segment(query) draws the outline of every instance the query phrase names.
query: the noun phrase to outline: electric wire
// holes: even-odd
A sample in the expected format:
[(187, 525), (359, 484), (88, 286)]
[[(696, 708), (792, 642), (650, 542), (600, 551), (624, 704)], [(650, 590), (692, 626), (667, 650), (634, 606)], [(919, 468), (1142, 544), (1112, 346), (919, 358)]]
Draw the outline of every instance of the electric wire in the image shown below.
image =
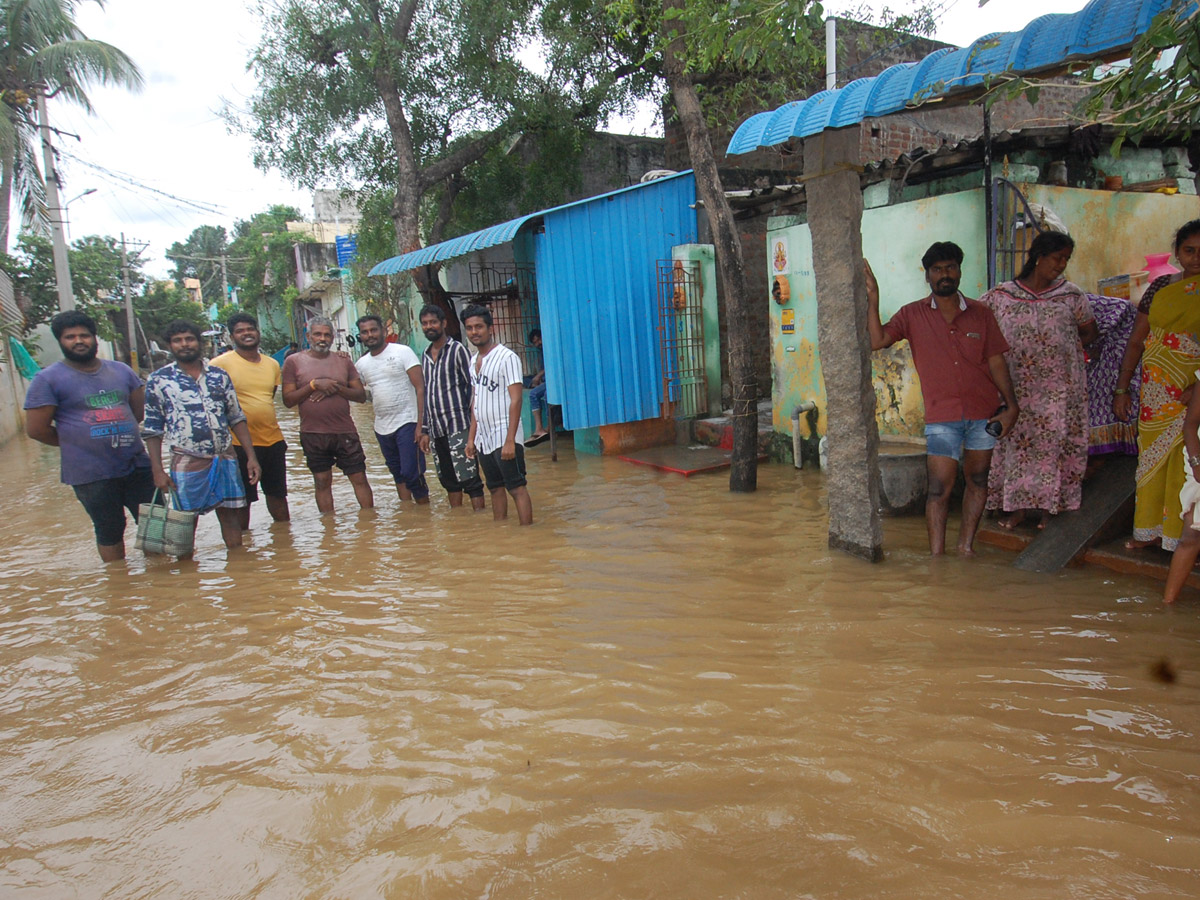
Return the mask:
[(193, 208), (200, 211), (216, 215), (226, 215), (226, 209), (214, 205), (180, 197), (142, 183), (128, 175), (111, 170), (77, 156), (67, 151), (61, 149), (57, 151), (67, 158), (84, 166), (95, 172), (126, 183), (144, 191), (150, 192), (174, 201), (179, 205)]

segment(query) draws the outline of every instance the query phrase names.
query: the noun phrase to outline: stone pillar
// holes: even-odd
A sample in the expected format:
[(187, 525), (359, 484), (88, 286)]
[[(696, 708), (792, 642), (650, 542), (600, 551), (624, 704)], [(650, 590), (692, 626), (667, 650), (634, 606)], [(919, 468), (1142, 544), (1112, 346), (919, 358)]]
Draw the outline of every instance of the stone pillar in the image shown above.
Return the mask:
[(817, 298), (819, 351), (827, 398), (829, 546), (875, 562), (883, 558), (879, 504), (878, 437), (867, 325), (867, 304), (863, 273), (861, 227), (863, 207), (859, 171), (860, 126), (826, 131), (804, 140), (804, 172)]

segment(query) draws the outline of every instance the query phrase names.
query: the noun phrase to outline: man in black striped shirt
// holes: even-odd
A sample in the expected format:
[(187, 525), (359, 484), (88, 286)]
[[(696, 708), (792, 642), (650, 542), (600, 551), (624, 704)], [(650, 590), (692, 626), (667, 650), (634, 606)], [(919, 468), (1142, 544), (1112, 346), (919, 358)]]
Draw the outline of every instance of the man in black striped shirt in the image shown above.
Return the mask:
[(447, 492), (451, 507), (461, 507), (464, 493), (470, 496), (473, 510), (482, 510), (485, 505), (483, 487), (476, 461), (467, 457), (466, 453), (471, 411), (471, 383), (468, 352), (464, 346), (446, 333), (444, 310), (430, 303), (421, 310), (419, 319), (423, 334), (431, 342), (422, 355), (426, 408), (420, 443), (422, 451), (433, 456), (439, 481)]

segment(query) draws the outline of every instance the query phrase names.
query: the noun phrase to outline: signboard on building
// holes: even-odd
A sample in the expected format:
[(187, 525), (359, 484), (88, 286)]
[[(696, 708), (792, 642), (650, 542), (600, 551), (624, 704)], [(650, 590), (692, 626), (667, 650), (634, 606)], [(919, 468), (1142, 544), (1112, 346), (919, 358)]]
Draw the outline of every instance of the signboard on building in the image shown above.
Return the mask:
[(336, 254), (339, 267), (346, 267), (356, 260), (357, 256), (357, 235), (339, 235), (335, 237)]

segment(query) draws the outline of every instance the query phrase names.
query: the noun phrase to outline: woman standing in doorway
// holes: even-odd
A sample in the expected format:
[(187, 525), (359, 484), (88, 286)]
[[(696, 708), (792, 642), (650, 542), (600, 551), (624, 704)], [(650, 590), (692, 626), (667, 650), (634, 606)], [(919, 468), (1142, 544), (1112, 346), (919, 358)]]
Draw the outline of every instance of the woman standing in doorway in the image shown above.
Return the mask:
[(1128, 421), (1131, 410), (1129, 384), (1140, 360), (1142, 364), (1141, 405), (1138, 434), (1139, 452), (1133, 538), (1125, 544), (1130, 550), (1158, 543), (1166, 550), (1175, 550), (1182, 532), (1180, 493), (1186, 476), (1181, 460), (1183, 418), (1196, 381), (1195, 371), (1200, 360), (1200, 218), (1184, 224), (1175, 235), (1174, 252), (1182, 271), (1158, 278), (1148, 286), (1140, 303), (1115, 390), (1114, 411), (1118, 418)]
[(1087, 465), (1089, 434), (1086, 373), (1081, 343), (1090, 343), (1098, 333), (1091, 307), (1082, 289), (1062, 277), (1074, 249), (1074, 239), (1060, 232), (1044, 232), (1033, 238), (1025, 265), (1016, 279), (998, 285), (979, 299), (992, 310), (1011, 349), (1006, 357), (1022, 414), (1012, 432), (997, 444), (991, 466), (987, 507), (1006, 512), (998, 524), (1010, 530), (1031, 517), (1041, 529), (1049, 516), (1080, 506), (1082, 478)]

